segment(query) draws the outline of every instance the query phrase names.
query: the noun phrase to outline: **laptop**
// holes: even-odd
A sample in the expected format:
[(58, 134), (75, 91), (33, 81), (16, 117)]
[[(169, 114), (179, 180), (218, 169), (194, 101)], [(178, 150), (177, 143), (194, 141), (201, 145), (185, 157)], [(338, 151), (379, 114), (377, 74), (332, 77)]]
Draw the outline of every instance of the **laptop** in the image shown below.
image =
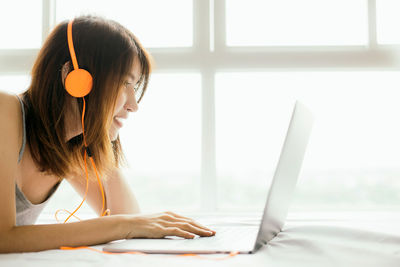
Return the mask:
[(258, 226), (250, 225), (222, 225), (211, 228), (217, 232), (214, 236), (208, 237), (197, 237), (193, 239), (186, 239), (179, 237), (174, 237), (158, 239), (129, 239), (114, 241), (106, 245), (102, 250), (109, 252), (125, 252), (134, 251), (148, 253), (177, 254), (186, 253), (206, 254), (238, 252), (244, 254), (250, 254), (254, 253), (261, 247), (274, 238), (281, 230), (286, 219), (291, 199), (294, 192), (313, 124), (313, 117), (310, 111), (300, 101), (295, 102), (289, 125), (280, 156), (268, 193), (263, 214)]

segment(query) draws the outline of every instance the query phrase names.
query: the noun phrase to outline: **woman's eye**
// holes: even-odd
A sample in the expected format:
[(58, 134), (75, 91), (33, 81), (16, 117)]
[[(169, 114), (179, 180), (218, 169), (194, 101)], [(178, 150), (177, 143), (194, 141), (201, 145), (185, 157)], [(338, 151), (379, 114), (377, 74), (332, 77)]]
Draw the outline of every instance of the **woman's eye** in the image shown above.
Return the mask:
[(127, 87), (131, 87), (132, 85), (133, 84), (129, 82), (125, 82), (125, 86)]

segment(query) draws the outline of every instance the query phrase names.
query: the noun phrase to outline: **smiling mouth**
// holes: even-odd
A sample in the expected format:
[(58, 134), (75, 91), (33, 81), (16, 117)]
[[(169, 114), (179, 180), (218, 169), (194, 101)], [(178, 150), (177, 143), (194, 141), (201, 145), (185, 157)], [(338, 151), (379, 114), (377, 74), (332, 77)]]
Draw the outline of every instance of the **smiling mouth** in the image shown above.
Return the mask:
[(117, 125), (119, 128), (123, 127), (123, 123), (122, 119), (118, 118), (119, 117), (114, 117), (114, 120)]

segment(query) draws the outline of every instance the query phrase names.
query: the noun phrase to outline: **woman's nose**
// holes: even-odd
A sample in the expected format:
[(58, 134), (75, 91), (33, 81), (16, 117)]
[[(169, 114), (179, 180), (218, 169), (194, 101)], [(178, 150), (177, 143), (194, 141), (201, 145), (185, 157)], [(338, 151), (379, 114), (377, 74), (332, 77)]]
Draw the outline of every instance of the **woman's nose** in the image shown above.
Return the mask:
[(138, 109), (138, 104), (136, 98), (134, 94), (131, 94), (131, 95), (127, 97), (127, 100), (125, 104), (126, 109), (130, 112), (136, 112)]

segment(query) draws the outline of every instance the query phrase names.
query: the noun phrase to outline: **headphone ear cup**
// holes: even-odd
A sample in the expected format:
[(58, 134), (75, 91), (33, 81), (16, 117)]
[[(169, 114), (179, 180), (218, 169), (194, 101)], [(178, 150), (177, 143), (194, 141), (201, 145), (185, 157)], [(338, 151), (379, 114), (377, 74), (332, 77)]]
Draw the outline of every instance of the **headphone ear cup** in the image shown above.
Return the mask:
[(75, 70), (74, 70), (68, 74), (65, 80), (65, 88), (70, 95), (74, 97), (83, 97), (90, 93), (91, 90), (93, 85), (93, 79), (90, 73), (87, 71), (83, 69), (77, 69)]

